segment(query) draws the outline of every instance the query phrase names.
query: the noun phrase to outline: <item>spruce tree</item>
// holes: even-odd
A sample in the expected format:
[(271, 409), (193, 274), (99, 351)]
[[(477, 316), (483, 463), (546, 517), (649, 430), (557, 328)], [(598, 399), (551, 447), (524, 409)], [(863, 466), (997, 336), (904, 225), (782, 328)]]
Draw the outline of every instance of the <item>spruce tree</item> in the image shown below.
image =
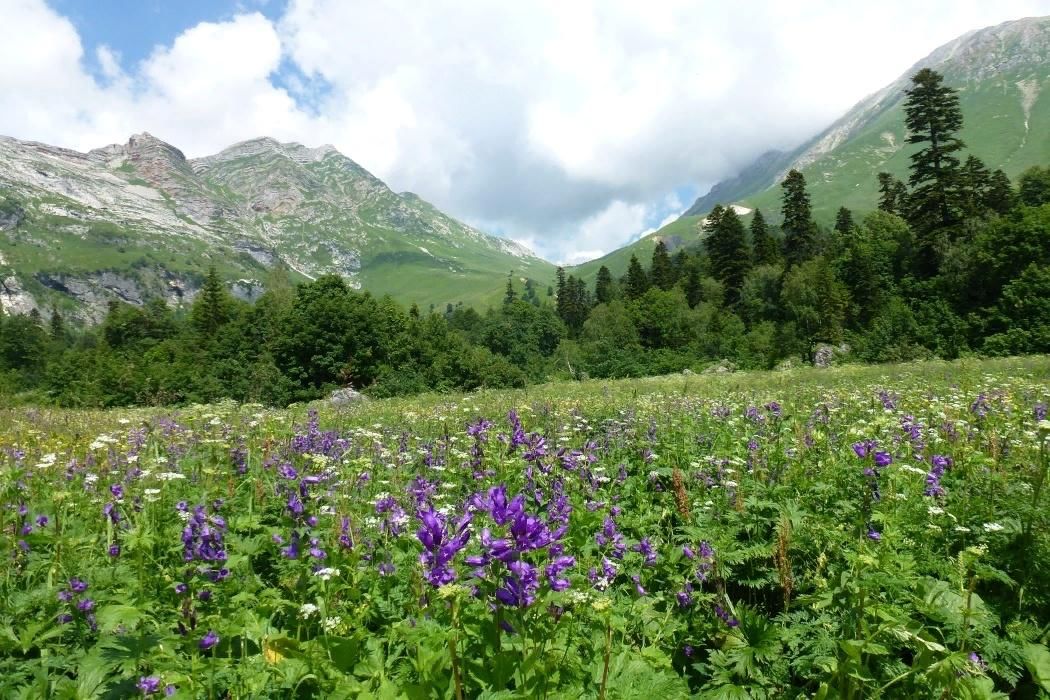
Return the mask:
[(705, 240), (705, 246), (713, 275), (724, 284), (726, 303), (731, 306), (738, 302), (745, 277), (751, 266), (751, 257), (746, 240), (744, 226), (734, 209), (730, 207), (722, 210), (716, 222), (704, 225), (709, 234)]
[(989, 177), (989, 184), (985, 193), (984, 204), (986, 208), (999, 214), (1004, 214), (1013, 208), (1017, 201), (1017, 196), (1008, 176), (1000, 169), (996, 169)]
[(52, 307), (49, 325), (49, 333), (52, 340), (60, 344), (64, 345), (67, 339), (67, 333), (64, 319), (56, 307)]
[(608, 304), (613, 300), (614, 296), (613, 280), (609, 269), (603, 264), (598, 271), (595, 286), (595, 299), (598, 304)]
[(674, 273), (667, 247), (664, 241), (660, 239), (657, 243), (654, 249), (650, 269), (649, 276), (651, 284), (665, 291), (670, 289), (674, 286), (675, 280)]
[(191, 310), (191, 321), (198, 332), (203, 336), (209, 338), (214, 336), (221, 327), (231, 320), (232, 310), (232, 301), (214, 266), (211, 266), (200, 291)]
[(853, 219), (852, 213), (847, 207), (840, 207), (836, 215), (836, 219), (834, 229), (837, 233), (843, 236), (847, 236), (852, 232), (855, 226)]
[(556, 286), (555, 309), (558, 316), (565, 322), (567, 315), (566, 307), (567, 299), (566, 275), (563, 267), (559, 266), (556, 271)]
[(905, 184), (887, 172), (880, 172), (878, 176), (880, 199), (877, 207), (883, 211), (899, 216), (903, 216), (907, 207), (908, 192)]
[(629, 264), (628, 269), (622, 284), (623, 292), (627, 299), (632, 300), (637, 299), (644, 295), (650, 286), (645, 272), (642, 268), (636, 256), (632, 254)]
[(960, 171), (960, 192), (961, 202), (964, 212), (969, 216), (979, 216), (985, 211), (986, 207), (985, 203), (988, 191), (991, 185), (991, 176), (987, 168), (979, 158), (971, 154), (967, 158)]
[(905, 122), (909, 132), (908, 143), (921, 145), (920, 149), (911, 156), (910, 193), (907, 217), (916, 235), (917, 247), (917, 273), (930, 277), (937, 272), (939, 265), (938, 239), (945, 235), (950, 236), (950, 229), (960, 221), (960, 162), (957, 154), (965, 145), (956, 134), (961, 129), (963, 120), (957, 92), (943, 84), (943, 76), (929, 68), (919, 71), (912, 79), (912, 87), (906, 91)]
[(816, 251), (816, 227), (812, 217), (810, 199), (803, 174), (793, 168), (782, 183), (782, 208), (784, 239), (784, 256), (789, 268), (812, 257)]
[(753, 250), (755, 265), (773, 265), (779, 261), (780, 252), (778, 243), (769, 230), (768, 225), (761, 211), (757, 208), (753, 214), (750, 226), (751, 245)]
[(703, 299), (703, 283), (699, 261), (693, 257), (690, 261), (684, 274), (684, 290), (689, 308), (695, 308)]
[(513, 271), (508, 276), (506, 285), (505, 294), (503, 302), (504, 306), (510, 306), (518, 297), (513, 285)]

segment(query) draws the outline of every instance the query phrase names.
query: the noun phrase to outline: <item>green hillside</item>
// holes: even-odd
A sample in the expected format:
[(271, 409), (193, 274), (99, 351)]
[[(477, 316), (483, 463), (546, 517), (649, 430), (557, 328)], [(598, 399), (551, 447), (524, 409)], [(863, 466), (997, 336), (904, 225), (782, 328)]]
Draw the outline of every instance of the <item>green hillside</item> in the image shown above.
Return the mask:
[(877, 199), (877, 172), (886, 171), (905, 179), (912, 147), (907, 146), (902, 104), (911, 75), (926, 66), (944, 74), (946, 83), (959, 91), (964, 120), (962, 135), (969, 152), (981, 158), (990, 169), (1000, 168), (1013, 178), (1030, 166), (1050, 163), (1050, 20), (1045, 17), (1020, 20), (968, 33), (935, 51), (887, 87), (862, 101), (823, 133), (790, 154), (768, 154), (734, 178), (721, 183), (687, 210), (686, 215), (705, 214), (715, 202), (735, 202), (763, 210), (773, 221), (779, 216), (780, 196), (778, 183), (789, 168), (799, 168), (807, 179), (816, 218), (830, 224), (839, 205), (859, 211), (874, 209)]

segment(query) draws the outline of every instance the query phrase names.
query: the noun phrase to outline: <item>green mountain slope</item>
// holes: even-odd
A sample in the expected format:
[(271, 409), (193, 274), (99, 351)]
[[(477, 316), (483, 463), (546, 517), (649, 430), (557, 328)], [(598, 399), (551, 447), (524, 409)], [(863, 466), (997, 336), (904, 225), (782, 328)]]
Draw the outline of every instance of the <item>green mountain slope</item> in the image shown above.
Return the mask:
[(237, 295), (250, 299), (260, 293), (269, 269), (281, 261), (301, 280), (332, 272), (345, 276), (354, 286), (425, 307), (461, 302), (484, 307), (501, 299), (508, 273), (549, 284), (555, 267), (513, 242), (484, 234), (448, 216), (412, 193), (399, 194), (329, 145), (313, 149), (264, 138), (239, 143), (215, 155), (190, 161), (176, 148), (144, 133), (122, 144), (83, 153), (0, 137), (0, 302), (9, 313), (57, 305), (86, 320), (98, 319), (111, 299), (138, 303), (150, 296), (162, 296), (175, 305), (193, 298), (208, 267), (215, 264)]
[(719, 184), (687, 210), (684, 217), (706, 213), (716, 203), (738, 202), (752, 208), (759, 207), (774, 220), (779, 212), (779, 182), (790, 168), (799, 168), (807, 178), (816, 217), (830, 224), (839, 205), (860, 211), (873, 209), (877, 199), (876, 173), (884, 170), (904, 179), (913, 147), (907, 146), (902, 103), (912, 75), (925, 66), (944, 74), (947, 83), (958, 90), (965, 123), (961, 134), (969, 149), (992, 169), (1001, 168), (1013, 178), (1031, 165), (1050, 163), (1050, 17), (1022, 19), (968, 33), (934, 51), (890, 85), (865, 99), (819, 135), (791, 153), (768, 153), (735, 177)]

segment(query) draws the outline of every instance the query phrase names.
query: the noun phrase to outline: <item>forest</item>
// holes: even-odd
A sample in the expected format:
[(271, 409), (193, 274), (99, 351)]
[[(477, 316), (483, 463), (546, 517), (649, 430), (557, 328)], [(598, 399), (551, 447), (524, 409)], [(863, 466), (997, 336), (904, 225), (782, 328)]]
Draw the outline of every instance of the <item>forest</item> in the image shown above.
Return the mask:
[(99, 325), (76, 329), (58, 313), (0, 317), (0, 396), (27, 403), (93, 407), (203, 403), (226, 398), (280, 405), (317, 398), (336, 387), (351, 386), (376, 397), (491, 387), (520, 387), (553, 379), (637, 377), (707, 369), (764, 369), (813, 362), (821, 350), (839, 361), (875, 363), (972, 355), (1000, 356), (1050, 352), (1050, 168), (1031, 167), (1014, 183), (1000, 170), (990, 171), (957, 136), (963, 122), (957, 93), (934, 70), (916, 73), (904, 104), (912, 154), (908, 182), (878, 173), (880, 199), (862, 216), (840, 207), (832, 228), (814, 221), (804, 175), (792, 169), (781, 182), (782, 205), (775, 222), (758, 209), (741, 217), (733, 206), (717, 206), (703, 221), (698, 243), (670, 251), (662, 241), (647, 262), (634, 258), (621, 280), (602, 267), (593, 286), (561, 269), (554, 287), (509, 275), (503, 304), (482, 310), (456, 305), (423, 311), (355, 290), (339, 277), (327, 276), (295, 286), (280, 265), (272, 270), (263, 296), (252, 305), (233, 298), (214, 269), (188, 309), (173, 309), (157, 298), (139, 306), (114, 302)]

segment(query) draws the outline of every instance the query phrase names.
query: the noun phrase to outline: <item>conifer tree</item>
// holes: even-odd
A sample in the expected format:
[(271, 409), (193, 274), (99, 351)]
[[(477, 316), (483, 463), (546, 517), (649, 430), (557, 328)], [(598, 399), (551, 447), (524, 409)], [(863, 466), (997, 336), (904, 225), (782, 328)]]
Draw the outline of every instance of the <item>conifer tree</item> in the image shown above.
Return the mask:
[(56, 307), (52, 307), (49, 325), (49, 333), (52, 340), (63, 345), (67, 339), (67, 333), (64, 319)]
[(704, 228), (709, 232), (705, 242), (705, 246), (714, 276), (724, 284), (726, 303), (731, 306), (738, 302), (745, 277), (751, 266), (751, 257), (745, 236), (744, 226), (734, 209), (730, 207), (722, 210), (715, 223), (708, 222)]
[(957, 154), (965, 145), (956, 134), (961, 129), (963, 120), (957, 92), (943, 84), (943, 76), (927, 67), (912, 77), (912, 87), (907, 91), (904, 105), (906, 125), (909, 131), (908, 143), (921, 145), (920, 149), (911, 156), (910, 193), (907, 217), (916, 235), (917, 251), (916, 270), (920, 275), (931, 276), (937, 273), (939, 265), (938, 239), (960, 221), (960, 162)]
[(566, 282), (566, 275), (563, 267), (559, 266), (556, 271), (556, 286), (555, 309), (558, 316), (564, 321), (567, 315), (566, 310), (567, 293)]
[(675, 282), (675, 277), (667, 247), (664, 241), (660, 239), (657, 243), (654, 249), (649, 274), (650, 281), (652, 285), (666, 291), (672, 288)]
[(628, 300), (632, 300), (640, 298), (649, 288), (649, 282), (645, 273), (635, 255), (632, 255), (630, 261), (622, 286), (624, 294)]
[(1017, 195), (1008, 177), (1000, 168), (991, 173), (984, 200), (984, 207), (999, 214), (1004, 214), (1014, 207), (1017, 201)]
[(689, 308), (695, 308), (703, 299), (703, 283), (699, 261), (694, 258), (688, 263), (684, 276), (684, 290)]
[(513, 271), (508, 276), (506, 286), (505, 294), (503, 302), (504, 306), (508, 306), (517, 300), (517, 294), (513, 285)]
[(598, 271), (595, 286), (595, 295), (596, 303), (601, 304), (608, 304), (613, 300), (614, 296), (613, 280), (610, 270), (603, 264)]
[(991, 184), (991, 177), (987, 168), (979, 158), (971, 154), (967, 158), (961, 169), (960, 176), (960, 190), (961, 202), (964, 212), (970, 216), (979, 216), (985, 211), (987, 194)]
[(816, 226), (812, 218), (810, 199), (803, 174), (793, 168), (782, 183), (782, 207), (784, 239), (784, 254), (789, 268), (810, 258), (816, 253)]
[(902, 217), (907, 207), (908, 192), (905, 184), (887, 172), (879, 172), (878, 177), (880, 197), (878, 205), (880, 210)]
[(232, 312), (232, 301), (214, 266), (211, 266), (203, 285), (191, 309), (191, 319), (194, 326), (201, 335), (208, 338), (213, 337), (221, 327), (231, 320)]
[(845, 207), (839, 207), (838, 211), (835, 215), (835, 232), (843, 236), (847, 236), (853, 232), (853, 213)]
[(780, 257), (779, 245), (769, 230), (768, 225), (760, 209), (755, 209), (750, 226), (751, 245), (753, 250), (755, 265), (769, 265), (776, 264)]

